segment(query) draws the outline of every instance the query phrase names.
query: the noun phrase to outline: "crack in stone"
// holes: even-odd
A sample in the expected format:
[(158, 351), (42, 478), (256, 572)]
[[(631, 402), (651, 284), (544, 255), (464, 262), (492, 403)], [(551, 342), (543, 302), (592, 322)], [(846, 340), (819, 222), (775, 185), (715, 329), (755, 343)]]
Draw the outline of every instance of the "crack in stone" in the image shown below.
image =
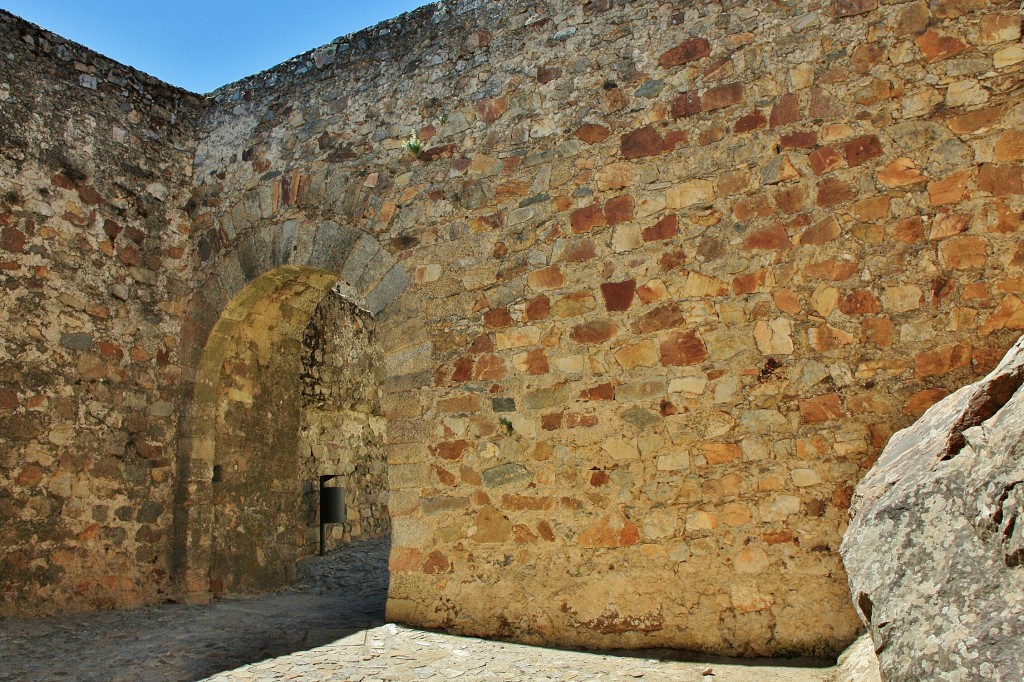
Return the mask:
[(970, 404), (953, 426), (945, 447), (939, 459), (946, 462), (960, 454), (967, 442), (964, 432), (973, 427), (981, 425), (1001, 409), (1024, 383), (1024, 366), (1018, 366), (1012, 372), (996, 377), (985, 386), (980, 401)]

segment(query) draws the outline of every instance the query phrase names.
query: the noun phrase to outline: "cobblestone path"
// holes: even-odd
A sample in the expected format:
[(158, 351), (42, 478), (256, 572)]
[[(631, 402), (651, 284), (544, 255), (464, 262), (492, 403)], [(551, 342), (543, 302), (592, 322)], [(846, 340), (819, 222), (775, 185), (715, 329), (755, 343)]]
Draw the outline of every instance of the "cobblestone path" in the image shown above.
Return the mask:
[(716, 659), (685, 662), (641, 655), (617, 656), (556, 650), (460, 637), (385, 624), (387, 542), (382, 540), (359, 543), (330, 557), (305, 559), (300, 565), (300, 578), (295, 587), (268, 595), (221, 600), (207, 606), (173, 605), (36, 620), (0, 619), (0, 681), (163, 682), (209, 679), (218, 681), (329, 680), (360, 682), (423, 682), (447, 680), (557, 681), (612, 680), (732, 682), (826, 682), (832, 678), (832, 669), (770, 665), (765, 661), (738, 662)]

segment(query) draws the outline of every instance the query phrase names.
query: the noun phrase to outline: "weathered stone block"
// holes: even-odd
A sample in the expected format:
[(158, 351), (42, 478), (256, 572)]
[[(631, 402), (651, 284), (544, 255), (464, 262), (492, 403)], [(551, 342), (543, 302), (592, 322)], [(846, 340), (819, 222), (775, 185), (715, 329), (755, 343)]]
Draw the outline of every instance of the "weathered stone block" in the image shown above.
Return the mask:
[(659, 59), (659, 65), (664, 69), (681, 66), (706, 56), (710, 55), (710, 46), (707, 40), (703, 38), (692, 38), (683, 41), (679, 44), (661, 55)]

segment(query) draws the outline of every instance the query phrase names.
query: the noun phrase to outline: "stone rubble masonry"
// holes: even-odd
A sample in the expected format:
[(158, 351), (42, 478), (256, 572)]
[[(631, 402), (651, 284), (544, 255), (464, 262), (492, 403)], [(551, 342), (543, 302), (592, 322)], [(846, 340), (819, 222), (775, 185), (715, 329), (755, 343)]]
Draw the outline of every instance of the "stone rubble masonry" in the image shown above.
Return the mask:
[(380, 381), (386, 371), (379, 345), (375, 342), (373, 318), (339, 296), (329, 295), (321, 300), (304, 332), (301, 373), (303, 402), (300, 430), (300, 480), (305, 485), (302, 515), (307, 523), (304, 546), (299, 555), (310, 555), (319, 552), (318, 490), (315, 484), (321, 475), (337, 476), (327, 484), (346, 490), (346, 521), (341, 524), (328, 526), (328, 551), (342, 543), (387, 536), (390, 530), (387, 502), (387, 458), (382, 436), (385, 429)]
[(182, 301), (189, 288), (191, 220), (185, 208), (191, 196), (201, 97), (178, 90), (0, 11), (0, 443), (0, 614), (125, 607), (170, 599), (169, 571), (179, 387)]
[[(179, 261), (164, 261), (157, 276), (175, 284), (165, 317), (173, 327), (189, 294), (207, 299), (199, 323), (209, 328), (223, 307), (217, 292), (241, 262), (287, 263), (282, 254), (315, 250), (306, 235), (329, 223), (338, 252), (316, 251), (324, 266), (344, 257), (345, 281), (376, 317), (374, 335), (380, 348), (392, 542), (389, 618), (408, 623), (518, 641), (606, 648), (667, 646), (746, 655), (837, 654), (859, 631), (838, 552), (854, 487), (889, 438), (940, 398), (991, 369), (1024, 327), (1024, 256), (1020, 249), (1024, 106), (1013, 94), (1021, 81), (1020, 22), (1014, 3), (834, 1), (791, 5), (599, 0), (450, 0), (341, 39), (208, 96), (193, 157), (188, 155), (191, 128), (178, 122), (183, 166), (194, 159), (190, 197), (169, 186), (162, 206), (187, 212)], [(40, 207), (76, 194), (7, 160), (4, 181), (29, 187), (2, 244), (19, 270), (2, 273), (25, 306), (4, 311), (4, 322), (28, 341), (25, 319), (58, 320), (58, 299), (32, 293), (37, 266), (66, 277), (95, 277), (78, 250), (58, 263), (30, 250), (80, 229), (74, 211)], [(43, 495), (10, 532), (23, 545), (8, 583), (34, 609), (57, 590), (63, 607), (94, 607), (74, 584), (103, 541), (62, 536), (66, 560), (31, 548), (25, 536), (52, 532), (57, 504), (99, 506), (132, 499), (117, 471), (101, 487)], [(18, 443), (3, 484), (23, 501), (53, 478), (60, 451), (41, 424), (59, 416), (56, 393), (39, 413), (14, 378), (3, 401), (5, 438)], [(69, 378), (94, 371), (76, 357), (104, 357), (99, 350), (70, 350), (75, 326), (60, 326), (3, 361), (23, 372), (50, 362)], [(68, 416), (67, 434), (83, 439), (95, 433)], [(200, 343), (186, 319), (180, 354)], [(418, 157), (401, 147), (413, 132), (425, 143)], [(162, 575), (147, 583), (150, 598), (168, 585)], [(57, 561), (71, 562), (69, 575), (45, 572)], [(128, 252), (99, 273), (125, 267)]]

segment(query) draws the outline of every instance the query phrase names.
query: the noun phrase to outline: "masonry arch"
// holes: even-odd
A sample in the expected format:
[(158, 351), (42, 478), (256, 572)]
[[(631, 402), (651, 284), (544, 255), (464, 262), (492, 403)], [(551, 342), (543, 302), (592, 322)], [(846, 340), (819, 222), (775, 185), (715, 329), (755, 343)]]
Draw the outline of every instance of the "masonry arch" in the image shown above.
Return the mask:
[(303, 492), (297, 488), (301, 475), (297, 452), (300, 414), (303, 335), (318, 305), (330, 297), (343, 298), (353, 315), (371, 318), (384, 310), (409, 284), (404, 268), (370, 234), (332, 222), (290, 221), (251, 230), (210, 267), (208, 277), (190, 299), (181, 348), (184, 387), (179, 430), (173, 545), (173, 578), (180, 597), (188, 601), (208, 601), (213, 593), (262, 591), (288, 583), (305, 541), (300, 513)]

